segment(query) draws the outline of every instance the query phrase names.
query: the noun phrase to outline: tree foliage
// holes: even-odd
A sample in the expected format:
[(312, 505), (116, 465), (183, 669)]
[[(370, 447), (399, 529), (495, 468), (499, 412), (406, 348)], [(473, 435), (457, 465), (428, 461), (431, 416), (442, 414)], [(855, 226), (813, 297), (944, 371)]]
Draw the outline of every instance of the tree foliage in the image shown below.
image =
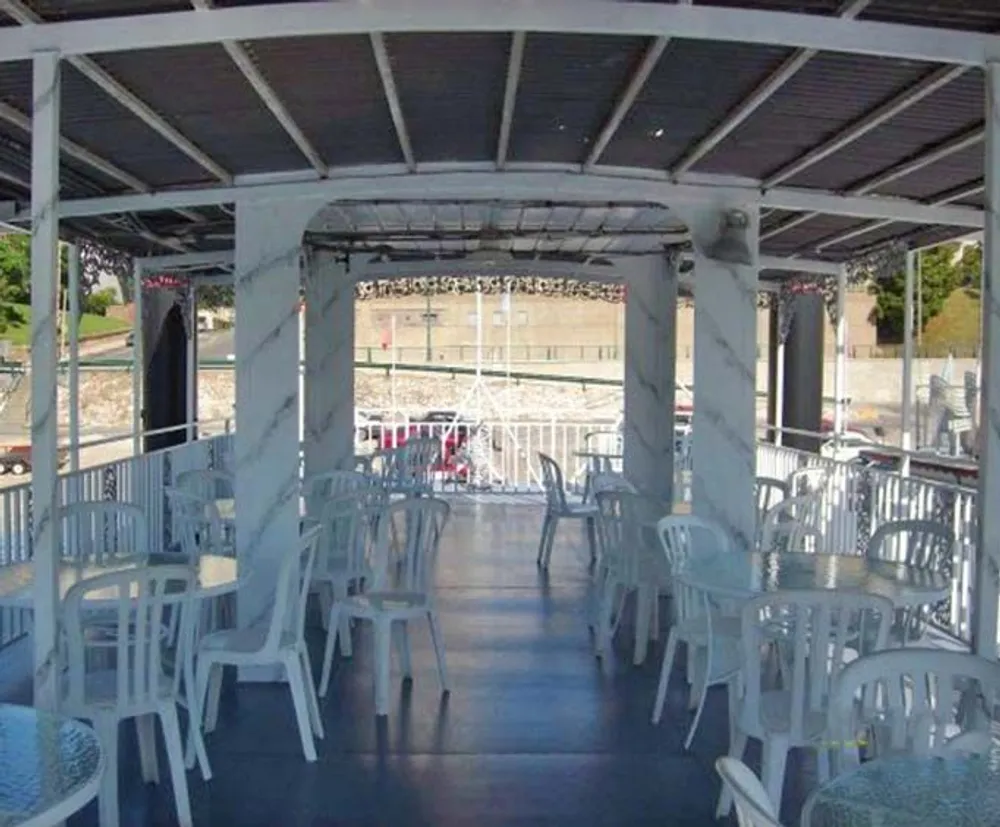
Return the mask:
[[(95, 289), (102, 277), (111, 276), (117, 280), (124, 303), (130, 302), (132, 295), (132, 259), (128, 254), (114, 248), (103, 245), (93, 241), (84, 239), (77, 242), (81, 262), (80, 282), (83, 295), (87, 296)], [(85, 304), (81, 300), (81, 307)]]
[[(982, 245), (961, 245), (957, 242), (942, 245), (922, 252), (920, 263), (920, 318), (915, 320), (922, 330), (927, 322), (941, 311), (947, 298), (958, 288), (977, 290), (980, 282), (982, 262)], [(879, 341), (888, 343), (902, 341), (904, 329), (905, 269), (900, 269), (887, 278), (874, 281), (870, 289), (876, 300), (873, 316), (877, 329)]]

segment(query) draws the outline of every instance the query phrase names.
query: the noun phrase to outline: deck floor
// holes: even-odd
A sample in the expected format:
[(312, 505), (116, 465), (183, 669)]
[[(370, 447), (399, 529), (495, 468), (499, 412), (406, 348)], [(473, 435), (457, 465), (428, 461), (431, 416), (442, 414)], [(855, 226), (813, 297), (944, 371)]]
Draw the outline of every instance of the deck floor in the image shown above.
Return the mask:
[[(711, 765), (727, 746), (725, 691), (714, 689), (692, 751), (686, 755), (681, 744), (689, 721), (684, 680), (673, 681), (664, 718), (658, 728), (649, 723), (665, 632), (641, 668), (631, 666), (631, 619), (626, 612), (613, 661), (603, 669), (593, 655), (587, 619), (591, 598), (586, 551), (578, 523), (561, 526), (547, 576), (534, 566), (542, 509), (527, 504), (481, 504), (457, 501), (437, 565), (438, 595), (452, 687), (451, 695), (442, 698), (426, 627), (412, 630), (414, 681), (408, 688), (394, 672), (391, 714), (378, 722), (374, 715), (370, 637), (363, 627), (355, 633), (355, 658), (337, 661), (329, 697), (320, 701), (327, 737), (318, 743), (319, 761), (310, 765), (303, 760), (287, 689), (276, 685), (229, 685), (224, 693), (218, 729), (206, 739), (215, 777), (205, 784), (197, 772), (188, 774), (195, 824), (225, 827), (339, 827), (343, 825), (424, 825), (493, 827), (503, 825), (645, 825), (699, 827), (712, 824), (719, 784)], [(157, 787), (141, 783), (131, 727), (122, 727), (122, 825), (175, 825), (169, 782)], [(812, 778), (811, 761), (791, 760), (783, 810), (784, 823), (794, 825)], [(70, 827), (96, 826), (96, 803), (69, 821)], [(315, 670), (319, 669), (322, 632), (310, 631)], [(751, 745), (748, 761), (755, 766), (758, 754)]]

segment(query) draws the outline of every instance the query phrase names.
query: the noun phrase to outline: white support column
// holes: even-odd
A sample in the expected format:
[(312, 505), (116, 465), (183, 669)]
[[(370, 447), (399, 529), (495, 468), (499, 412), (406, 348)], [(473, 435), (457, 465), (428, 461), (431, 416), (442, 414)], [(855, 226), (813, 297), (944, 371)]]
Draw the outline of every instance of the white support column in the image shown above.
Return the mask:
[(985, 217), (982, 287), (982, 338), (980, 410), (977, 535), (973, 606), (973, 647), (976, 654), (993, 659), (997, 658), (998, 601), (1000, 597), (1000, 514), (996, 506), (1000, 499), (1000, 63), (990, 63), (986, 69), (986, 80)]
[(624, 473), (640, 492), (670, 503), (674, 497), (674, 443), (676, 340), (676, 321), (679, 256), (671, 252), (665, 255), (624, 259), (617, 267), (623, 272), (626, 288), (625, 323), (624, 414)]
[[(240, 568), (255, 575), (240, 587), (238, 606), (238, 625), (243, 629), (257, 624), (270, 612), (280, 559), (298, 540), (300, 460), (299, 427), (299, 317), (301, 240), (304, 223), (299, 220), (297, 203), (279, 200), (236, 204), (235, 291), (236, 432), (235, 436), (237, 548)], [(272, 681), (280, 679), (279, 670), (243, 669), (240, 674), (242, 680)]]
[[(902, 393), (901, 420), (901, 446), (904, 451), (913, 451), (913, 398), (914, 322), (914, 302), (916, 255), (913, 250), (907, 250), (905, 262), (904, 301), (903, 311), (904, 315)], [(908, 469), (908, 457), (904, 459), (903, 467)]]
[(695, 303), (693, 457), (692, 489), (694, 514), (719, 522), (731, 533), (737, 548), (751, 548), (756, 530), (755, 476), (756, 468), (756, 338), (758, 267), (758, 214), (755, 207), (736, 211), (716, 209), (698, 211), (690, 220), (694, 250), (694, 287)]
[(57, 311), (59, 280), (59, 232), (58, 209), (59, 185), (60, 57), (56, 52), (42, 52), (33, 57), (32, 163), (31, 323), (31, 444), (32, 450), (31, 509), (31, 534), (34, 574), (34, 704), (41, 708), (54, 709), (56, 701), (56, 681), (55, 664), (57, 640), (59, 521), (54, 517), (59, 506), (57, 449), (58, 444), (57, 372), (58, 368)]
[(197, 287), (193, 279), (186, 289), (190, 292), (186, 304), (185, 311), (188, 315), (186, 364), (187, 368), (186, 385), (186, 441), (193, 441), (197, 433), (199, 372), (198, 367), (198, 353), (199, 349), (198, 330)]
[(80, 278), (80, 260), (79, 249), (75, 246), (71, 246), (68, 251), (69, 332), (68, 385), (69, 406), (68, 417), (70, 464), (70, 472), (78, 473), (80, 466), (79, 366)]
[(306, 477), (339, 469), (352, 470), (354, 450), (354, 388), (355, 274), (344, 256), (329, 250), (314, 249), (309, 252), (305, 277), (305, 421), (304, 452)]
[(846, 355), (847, 339), (846, 298), (847, 275), (845, 267), (841, 267), (838, 272), (836, 290), (835, 347), (834, 396), (834, 444), (838, 449), (843, 438), (846, 427), (847, 404), (846, 399)]
[(144, 352), (145, 354), (143, 316), (144, 274), (143, 265), (140, 258), (136, 257), (133, 261), (133, 331), (132, 353), (133, 455), (142, 454), (144, 425), (145, 421), (143, 398), (144, 370)]

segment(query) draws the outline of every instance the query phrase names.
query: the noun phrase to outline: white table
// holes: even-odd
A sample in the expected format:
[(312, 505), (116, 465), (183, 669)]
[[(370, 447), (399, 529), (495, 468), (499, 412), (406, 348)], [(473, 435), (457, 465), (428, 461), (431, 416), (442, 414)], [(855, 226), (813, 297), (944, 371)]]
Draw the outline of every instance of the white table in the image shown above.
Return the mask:
[(994, 751), (992, 755), (934, 757), (900, 756), (874, 760), (843, 774), (813, 793), (803, 810), (802, 827), (1000, 827), (1000, 756)]
[[(132, 569), (142, 565), (171, 565), (182, 564), (188, 558), (179, 554), (164, 553), (123, 560), (110, 560), (102, 564), (65, 560), (60, 565), (58, 575), (60, 600), (64, 599), (70, 588), (78, 582), (112, 572)], [(199, 598), (212, 598), (235, 592), (239, 583), (237, 561), (234, 557), (207, 554), (201, 556), (195, 568), (197, 580), (195, 595)], [(33, 603), (34, 565), (29, 562), (0, 568), (0, 606), (19, 609), (32, 609)], [(88, 597), (88, 603), (101, 601), (101, 592), (93, 592)], [(117, 592), (109, 592), (107, 598), (109, 602), (117, 602)]]
[(26, 707), (1, 704), (0, 709), (0, 827), (49, 827), (60, 823), (79, 810), (97, 795), (105, 764), (105, 758), (97, 736), (90, 727), (72, 719)]
[(811, 589), (825, 589), (876, 594), (887, 598), (898, 608), (923, 606), (933, 604), (948, 597), (951, 586), (949, 578), (933, 571), (856, 555), (841, 555), (781, 552), (740, 552), (697, 554), (686, 562), (685, 577), (692, 585), (723, 598), (742, 599), (765, 592)]

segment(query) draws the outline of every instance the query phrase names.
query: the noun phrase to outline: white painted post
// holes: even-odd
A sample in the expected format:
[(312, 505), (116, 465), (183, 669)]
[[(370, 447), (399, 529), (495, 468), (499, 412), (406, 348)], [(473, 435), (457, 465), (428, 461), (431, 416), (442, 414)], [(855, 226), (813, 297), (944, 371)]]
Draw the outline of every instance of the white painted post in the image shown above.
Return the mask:
[(839, 449), (846, 427), (846, 353), (847, 325), (845, 308), (846, 302), (846, 267), (839, 267), (837, 278), (835, 344), (835, 354), (834, 393), (835, 400), (834, 417), (834, 443), (835, 451)]
[(68, 416), (70, 463), (71, 473), (78, 473), (80, 466), (79, 357), (79, 331), (80, 309), (79, 295), (80, 263), (79, 249), (75, 246), (70, 246), (68, 252), (68, 276), (69, 332), (68, 381), (69, 411)]
[(986, 68), (985, 219), (981, 300), (982, 312), (982, 338), (979, 446), (979, 473), (978, 477), (976, 566), (973, 601), (973, 650), (981, 656), (995, 660), (997, 652), (998, 603), (1000, 599), (1000, 511), (995, 507), (1000, 500), (1000, 63), (989, 63)]
[(143, 313), (143, 294), (144, 272), (141, 260), (137, 257), (133, 262), (133, 313), (132, 388), (133, 418), (132, 422), (133, 454), (137, 456), (142, 453), (142, 437), (144, 429), (143, 402), (144, 346), (142, 317)]
[(196, 283), (193, 276), (187, 287), (189, 300), (186, 304), (186, 311), (189, 315), (188, 324), (188, 336), (186, 344), (186, 363), (187, 367), (186, 380), (186, 439), (189, 443), (194, 440), (196, 435), (196, 422), (198, 415), (198, 326), (197, 293)]
[(39, 52), (33, 59), (32, 164), (31, 323), (31, 399), (32, 497), (31, 534), (34, 575), (34, 704), (40, 708), (55, 709), (58, 676), (56, 670), (57, 616), (60, 600), (58, 585), (59, 522), (55, 515), (59, 507), (58, 477), (57, 336), (56, 322), (59, 287), (59, 231), (58, 208), (59, 184), (60, 60), (57, 52)]
[(904, 302), (904, 317), (902, 395), (901, 420), (901, 447), (905, 453), (901, 465), (901, 471), (904, 476), (909, 476), (910, 464), (909, 452), (913, 449), (913, 376), (914, 341), (915, 252), (907, 249), (905, 263)]

